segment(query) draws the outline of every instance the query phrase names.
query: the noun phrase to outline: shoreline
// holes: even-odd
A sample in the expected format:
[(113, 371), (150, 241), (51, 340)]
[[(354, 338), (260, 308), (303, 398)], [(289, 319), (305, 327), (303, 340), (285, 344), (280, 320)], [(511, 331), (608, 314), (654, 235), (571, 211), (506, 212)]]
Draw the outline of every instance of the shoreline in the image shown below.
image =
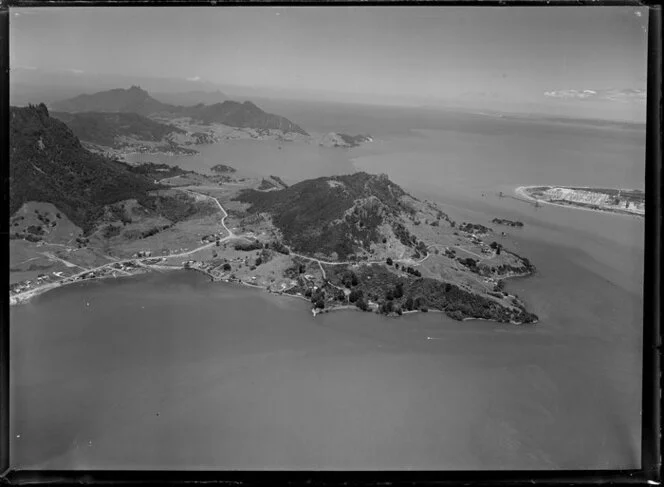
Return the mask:
[[(224, 282), (228, 284), (237, 284), (248, 287), (259, 289), (269, 294), (281, 296), (286, 296), (303, 300), (310, 303), (310, 300), (305, 297), (287, 293), (282, 291), (273, 291), (264, 286), (253, 284), (237, 279), (236, 280), (216, 279), (209, 273), (201, 269), (159, 265), (154, 265), (147, 268), (143, 267), (142, 272), (124, 276), (116, 276), (108, 275), (74, 281), (70, 281), (63, 283), (54, 283), (28, 292), (29, 294), (17, 300), (14, 296), (10, 296), (10, 306), (15, 306), (26, 303), (36, 296), (77, 283), (84, 283), (90, 281), (98, 281), (107, 279), (130, 278), (146, 274), (154, 270), (164, 272), (182, 270), (196, 271), (209, 277), (211, 282)], [(367, 311), (362, 310), (355, 305), (345, 304), (341, 304), (321, 309), (311, 308), (312, 313), (314, 318), (318, 315), (332, 312), (347, 311), (375, 313), (374, 309)], [(444, 310), (434, 309), (428, 309), (427, 311), (415, 310), (402, 311), (402, 315), (418, 313), (445, 313)], [(501, 323), (501, 322), (483, 318), (465, 317), (461, 321), (483, 321)], [(532, 274), (512, 276), (509, 277), (528, 277)], [(387, 315), (387, 317), (395, 318), (400, 317), (400, 315)], [(516, 322), (510, 322), (510, 324), (517, 325), (521, 325), (524, 323)], [(539, 321), (537, 321), (529, 324), (535, 324)]]
[[(77, 280), (72, 280), (64, 282), (53, 282), (42, 287), (27, 291), (19, 297), (14, 296), (10, 296), (10, 306), (14, 306), (26, 303), (35, 297), (48, 292), (74, 284), (78, 284), (93, 281), (108, 279), (129, 278), (147, 274), (153, 269), (147, 269), (143, 267), (140, 272), (133, 274), (116, 276), (112, 275), (106, 275)], [(166, 268), (166, 266), (160, 266), (159, 270), (167, 271), (170, 270), (177, 270), (181, 268)]]
[[(646, 214), (633, 211), (626, 210), (624, 211), (620, 211), (612, 209), (599, 209), (589, 208), (570, 202), (567, 204), (558, 203), (536, 198), (527, 193), (529, 189), (542, 187), (551, 188), (563, 186), (539, 185), (529, 185), (527, 186), (519, 186), (514, 189), (514, 193), (530, 202), (534, 202), (565, 208), (569, 208), (606, 214), (622, 215), (639, 217), (643, 218)], [(592, 187), (575, 186), (575, 188), (586, 189), (595, 189)]]

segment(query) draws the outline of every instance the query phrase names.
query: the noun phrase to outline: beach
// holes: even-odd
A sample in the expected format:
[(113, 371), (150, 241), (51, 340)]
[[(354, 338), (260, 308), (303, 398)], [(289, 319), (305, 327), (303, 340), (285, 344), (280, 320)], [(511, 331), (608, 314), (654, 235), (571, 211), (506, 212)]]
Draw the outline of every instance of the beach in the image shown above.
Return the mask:
[[(564, 203), (554, 202), (542, 199), (536, 198), (530, 195), (529, 190), (533, 188), (539, 188), (543, 187), (550, 188), (558, 186), (542, 185), (532, 185), (528, 186), (519, 186), (513, 191), (520, 197), (533, 202), (541, 203), (566, 208), (570, 208), (594, 212), (607, 213), (612, 213), (622, 215), (644, 216), (645, 212), (637, 210), (631, 210), (627, 209), (617, 210), (609, 208), (601, 209), (590, 208), (575, 204), (572, 202), (566, 204)], [(590, 190), (594, 188), (588, 186), (586, 187), (576, 187)]]

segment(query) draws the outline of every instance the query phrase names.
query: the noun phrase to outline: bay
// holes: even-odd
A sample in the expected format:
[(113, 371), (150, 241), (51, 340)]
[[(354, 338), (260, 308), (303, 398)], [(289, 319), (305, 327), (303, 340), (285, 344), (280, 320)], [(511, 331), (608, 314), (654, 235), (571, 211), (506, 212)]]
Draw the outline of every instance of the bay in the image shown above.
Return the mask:
[[(391, 117), (375, 142), (350, 151), (313, 147), (288, 149), (254, 141), (208, 146), (202, 156), (176, 159), (182, 167), (194, 169), (237, 160), (248, 174), (277, 174), (289, 180), (360, 170), (383, 172), (414, 195), (439, 202), (453, 219), (488, 224), (495, 217), (522, 220), (524, 229), (505, 228), (504, 245), (529, 258), (539, 269), (535, 276), (507, 283), (541, 319), (535, 327), (521, 327), (483, 322), (456, 322), (436, 312), (393, 319), (356, 312), (337, 312), (312, 318), (305, 301), (270, 295), (256, 290), (209, 282), (196, 273), (176, 272), (70, 286), (50, 292), (11, 310), (12, 464), (30, 468), (283, 469), (580, 469), (639, 467), (642, 334), (643, 219), (547, 206), (537, 208), (508, 197), (516, 186), (530, 184), (569, 184), (643, 188), (644, 134), (632, 131), (587, 129), (519, 123), (480, 116), (455, 124), (428, 116), (405, 118), (400, 131)], [(358, 130), (369, 117), (365, 110), (334, 115), (338, 125), (351, 118)]]

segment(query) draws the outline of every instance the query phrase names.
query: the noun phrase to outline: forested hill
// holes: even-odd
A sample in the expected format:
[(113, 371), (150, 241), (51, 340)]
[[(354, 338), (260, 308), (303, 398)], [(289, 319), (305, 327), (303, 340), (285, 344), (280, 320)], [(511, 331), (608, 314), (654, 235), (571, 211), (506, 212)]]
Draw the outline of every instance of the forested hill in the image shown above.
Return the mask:
[(269, 130), (269, 129), (308, 135), (301, 127), (287, 119), (278, 115), (267, 113), (251, 102), (247, 101), (243, 103), (231, 101), (209, 105), (200, 104), (192, 106), (180, 106), (163, 103), (150, 96), (148, 92), (135, 85), (128, 89), (115, 89), (88, 95), (86, 94), (52, 104), (53, 108), (58, 111), (75, 113), (86, 112), (136, 113), (145, 116), (156, 115), (178, 117), (190, 117), (195, 120), (205, 123), (220, 123), (233, 127)]
[(152, 141), (159, 142), (171, 133), (185, 133), (185, 131), (174, 126), (157, 122), (136, 113), (110, 112), (85, 112), (81, 113), (51, 112), (52, 116), (66, 123), (76, 136), (83, 141), (110, 147), (115, 145), (118, 137), (124, 136), (144, 141)]
[(415, 201), (404, 190), (383, 175), (372, 175), (362, 172), (350, 175), (326, 177), (302, 181), (284, 189), (266, 192), (246, 190), (237, 197), (239, 201), (251, 204), (250, 213), (269, 213), (274, 223), (282, 233), (286, 241), (294, 250), (312, 254), (318, 253), (326, 255), (337, 254), (338, 258), (344, 259), (370, 247), (372, 243), (380, 242), (386, 237), (384, 224), (390, 225), (397, 238), (403, 237), (402, 216), (414, 211), (407, 201)]
[(104, 205), (127, 199), (143, 198), (148, 191), (159, 187), (144, 176), (132, 173), (126, 165), (92, 153), (83, 148), (79, 140), (64, 123), (50, 116), (45, 105), (10, 108), (10, 214), (15, 213), (26, 201), (38, 201), (52, 203), (86, 232), (91, 230)]

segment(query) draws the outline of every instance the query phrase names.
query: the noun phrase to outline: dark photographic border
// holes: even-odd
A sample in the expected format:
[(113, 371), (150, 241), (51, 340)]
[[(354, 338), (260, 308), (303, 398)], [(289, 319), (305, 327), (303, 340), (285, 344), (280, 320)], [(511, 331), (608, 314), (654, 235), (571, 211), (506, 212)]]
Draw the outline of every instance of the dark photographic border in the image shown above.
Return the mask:
[(191, 471), (42, 471), (10, 469), (9, 432), (9, 317), (8, 280), (0, 302), (0, 482), (10, 484), (110, 484), (179, 484), (204, 482), (232, 485), (372, 485), (522, 485), (529, 484), (552, 485), (609, 484), (621, 483), (659, 485), (661, 478), (661, 339), (660, 324), (662, 319), (660, 306), (662, 263), (662, 196), (661, 138), (662, 107), (662, 6), (648, 2), (607, 0), (600, 1), (588, 0), (529, 0), (383, 1), (329, 1), (313, 2), (255, 0), (235, 1), (212, 0), (206, 1), (94, 0), (66, 0), (58, 3), (45, 0), (0, 0), (0, 144), (0, 164), (3, 202), (0, 230), (4, 243), (5, 257), (4, 264), (9, 265), (9, 36), (9, 7), (128, 6), (156, 7), (175, 6), (320, 6), (422, 6), (531, 6), (535, 7), (560, 6), (644, 6), (649, 7), (646, 162), (646, 195), (644, 294), (641, 469), (632, 470), (478, 471), (289, 472)]

